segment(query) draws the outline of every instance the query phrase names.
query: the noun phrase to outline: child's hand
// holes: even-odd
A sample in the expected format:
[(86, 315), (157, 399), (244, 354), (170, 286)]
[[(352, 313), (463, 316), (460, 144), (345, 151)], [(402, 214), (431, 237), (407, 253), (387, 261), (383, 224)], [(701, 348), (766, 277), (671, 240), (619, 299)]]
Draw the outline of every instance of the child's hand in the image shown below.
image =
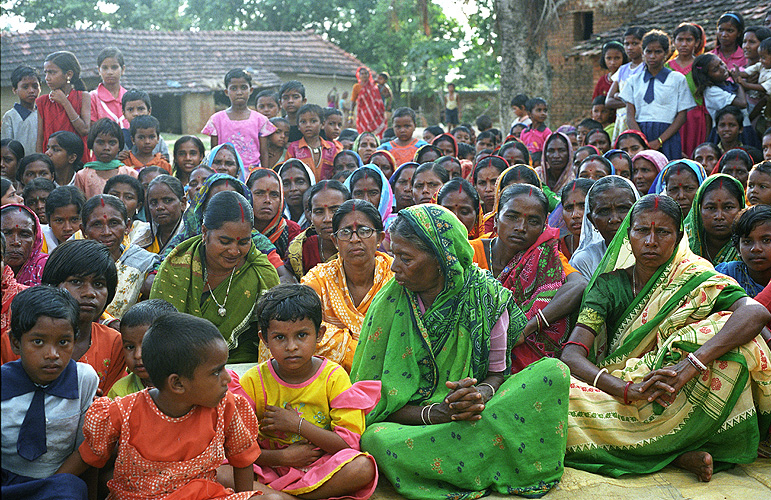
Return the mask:
[(729, 71), (729, 72), (734, 82), (741, 85), (743, 83), (743, 79), (740, 71), (737, 67), (733, 67), (735, 68)]
[(63, 106), (67, 101), (67, 97), (61, 89), (57, 89), (50, 92), (49, 95), (50, 100), (59, 104)]
[(170, 160), (170, 158), (168, 154), (162, 153), (161, 155), (168, 163)]
[(286, 409), (274, 406), (267, 405), (265, 409), (263, 417), (261, 420), (261, 426), (264, 430), (273, 432), (280, 431), (288, 433), (299, 433), (299, 427), (301, 422), (301, 418), (296, 411), (290, 409)]
[(308, 466), (320, 458), (325, 452), (304, 440), (299, 442), (291, 444), (290, 446), (282, 450), (282, 459), (283, 465), (293, 467), (304, 467)]
[(120, 161), (122, 162), (128, 159), (130, 151), (124, 149), (117, 154), (116, 158)]

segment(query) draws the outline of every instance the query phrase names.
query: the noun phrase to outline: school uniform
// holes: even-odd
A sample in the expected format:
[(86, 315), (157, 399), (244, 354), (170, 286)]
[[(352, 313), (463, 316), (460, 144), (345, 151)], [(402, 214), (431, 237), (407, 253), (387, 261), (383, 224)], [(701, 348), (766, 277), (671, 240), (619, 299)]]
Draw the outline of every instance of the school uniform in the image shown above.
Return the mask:
[(25, 155), (31, 154), (35, 152), (38, 132), (38, 113), (37, 108), (30, 110), (23, 106), (19, 103), (15, 103), (13, 108), (8, 111), (3, 115), (0, 135), (5, 139), (12, 139), (20, 142), (24, 146)]
[[(727, 81), (724, 85), (714, 85), (707, 87), (704, 91), (704, 101), (707, 111), (712, 119), (713, 126), (706, 140), (718, 144), (721, 140), (717, 133), (717, 126), (716, 115), (719, 110), (731, 104), (736, 97), (735, 86), (737, 85)], [(748, 112), (746, 108), (740, 110), (743, 116), (742, 125), (742, 130), (740, 133), (740, 140), (742, 144), (757, 147), (761, 146), (760, 142), (750, 121)]]

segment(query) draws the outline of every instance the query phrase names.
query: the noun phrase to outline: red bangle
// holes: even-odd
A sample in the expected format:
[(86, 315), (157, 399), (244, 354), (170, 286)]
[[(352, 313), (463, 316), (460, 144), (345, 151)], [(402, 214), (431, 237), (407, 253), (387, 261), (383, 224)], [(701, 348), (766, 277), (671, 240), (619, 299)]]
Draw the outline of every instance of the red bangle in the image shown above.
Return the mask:
[(631, 385), (634, 382), (630, 381), (625, 385), (624, 394), (624, 403), (627, 405), (631, 404), (631, 401), (628, 400), (628, 390)]
[(580, 342), (576, 341), (567, 341), (563, 346), (563, 350), (566, 345), (576, 345), (582, 347), (586, 352), (587, 356), (589, 356), (590, 352), (589, 348), (587, 346)]

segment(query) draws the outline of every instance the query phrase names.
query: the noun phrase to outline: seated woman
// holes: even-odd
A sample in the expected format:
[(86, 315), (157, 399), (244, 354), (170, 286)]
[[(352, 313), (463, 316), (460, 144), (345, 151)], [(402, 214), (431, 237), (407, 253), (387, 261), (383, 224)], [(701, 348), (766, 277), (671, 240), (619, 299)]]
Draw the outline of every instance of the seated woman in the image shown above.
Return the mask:
[(316, 180), (312, 170), (299, 160), (295, 159), (289, 159), (278, 168), (278, 173), (281, 178), (285, 202), (284, 217), (298, 224), (302, 230), (310, 226), (310, 221), (306, 219), (303, 198), (306, 191), (316, 184)]
[(21, 291), (29, 287), (28, 286), (19, 284), (16, 280), (12, 268), (7, 264), (6, 257), (7, 248), (5, 235), (0, 231), (0, 250), (2, 250), (2, 254), (0, 254), (0, 266), (1, 282), (0, 289), (2, 293), (0, 297), (2, 301), (2, 308), (0, 318), (0, 364), (12, 361), (19, 358), (13, 352), (10, 339), (11, 317), (11, 304), (15, 296)]
[(362, 166), (363, 164), (362, 160), (357, 153), (351, 150), (342, 150), (335, 155), (333, 162), (334, 174), (338, 174), (340, 172), (348, 172), (348, 176), (354, 171)]
[(158, 256), (134, 244), (124, 245), (123, 242), (129, 221), (127, 210), (123, 202), (113, 195), (97, 195), (88, 200), (83, 207), (82, 213), (83, 234), (86, 239), (94, 240), (106, 246), (116, 264), (118, 276), (116, 292), (112, 301), (106, 306), (106, 313), (118, 319), (142, 297), (146, 298), (149, 293), (149, 286), (144, 283), (155, 264), (159, 262)]
[(571, 142), (565, 134), (554, 132), (544, 142), (544, 146), (542, 152), (542, 166), (537, 167), (536, 170), (544, 185), (544, 192), (549, 200), (554, 199), (554, 206), (558, 201), (558, 196), (556, 195), (565, 185), (576, 177), (576, 173), (569, 161), (573, 156)]
[(739, 261), (739, 255), (732, 242), (732, 224), (739, 213), (745, 206), (745, 195), (741, 183), (734, 178), (725, 174), (716, 174), (709, 176), (700, 187), (694, 199), (691, 210), (685, 220), (685, 229), (688, 236), (690, 248), (693, 253), (710, 261), (714, 266), (722, 262)]
[(569, 262), (571, 266), (580, 272), (585, 279), (589, 280), (603, 257), (610, 243), (631, 207), (639, 197), (639, 193), (630, 180), (619, 176), (612, 175), (603, 178), (593, 184), (586, 195), (586, 203), (579, 244)]
[(499, 148), (498, 155), (504, 158), (509, 165), (517, 165), (522, 164), (527, 165), (531, 165), (531, 158), (526, 146), (521, 142), (517, 140), (508, 140)]
[(577, 177), (596, 181), (603, 177), (613, 174), (614, 168), (611, 162), (605, 158), (599, 155), (590, 155), (579, 163), (577, 173)]
[(175, 247), (161, 265), (150, 292), (150, 298), (161, 298), (171, 303), (179, 311), (209, 320), (217, 327), (227, 343), (229, 351), (229, 363), (257, 362), (259, 338), (257, 323), (252, 321), (256, 300), (262, 292), (278, 284), (279, 278), (276, 270), (265, 255), (256, 248), (251, 237), (253, 225), (253, 213), (251, 205), (241, 194), (231, 191), (222, 191), (213, 195), (204, 212), (201, 234), (186, 240)]
[(496, 180), (494, 189), (495, 197), (492, 211), (484, 215), (484, 236), (490, 238), (497, 236), (497, 230), (495, 226), (495, 218), (498, 212), (500, 196), (505, 188), (513, 184), (528, 184), (542, 189), (542, 183), (534, 169), (528, 165), (520, 164), (509, 167), (502, 172)]
[(631, 157), (625, 152), (619, 149), (611, 149), (602, 156), (611, 161), (614, 168), (612, 174), (621, 176), (630, 179), (632, 175), (633, 165)]
[(451, 134), (447, 133), (443, 133), (433, 139), (431, 145), (437, 148), (440, 153), (438, 157), (445, 156), (444, 155), (458, 157), (458, 140)]
[[(477, 192), (468, 180), (459, 177), (452, 179), (441, 188), (437, 197), (437, 203), (451, 211), (461, 222), (467, 229), (469, 240), (477, 240), (483, 236), (484, 228), (482, 209), (481, 201)], [(472, 248), (476, 243), (472, 242)]]
[(624, 151), (631, 157), (633, 157), (641, 151), (649, 149), (647, 138), (640, 130), (624, 130), (620, 135), (618, 135), (613, 144), (613, 149), (618, 149)]
[(162, 174), (151, 181), (147, 188), (145, 205), (150, 217), (150, 223), (146, 225), (145, 230), (136, 234), (132, 242), (137, 245), (152, 253), (163, 254), (172, 240), (184, 230), (183, 215), (187, 202), (182, 183), (177, 177)]
[(324, 337), (317, 343), (316, 354), (336, 362), (350, 372), (364, 318), (375, 296), (392, 277), (391, 264), (393, 260), (390, 256), (377, 250), (384, 238), (383, 225), (378, 213), (372, 204), (363, 200), (354, 199), (344, 202), (333, 216), (333, 238), (338, 250), (338, 258), (330, 262), (319, 264), (303, 277), (301, 282), (312, 287), (321, 298), (323, 309), (323, 321), (326, 326)]
[(520, 340), (526, 320), (509, 290), (472, 263), (473, 250), (468, 242), (465, 228), (449, 210), (433, 204), (404, 208), (390, 228), (394, 261), (392, 265), (395, 275), (377, 294), (367, 313), (352, 367), (352, 381), (382, 380), (381, 401), (367, 417), (367, 428), (361, 438), (361, 448), (375, 456), (380, 472), (387, 477), (399, 494), (411, 499), (476, 498), (490, 491), (534, 497), (544, 495), (562, 476), (569, 373), (556, 359), (542, 359), (518, 374), (505, 378), (511, 369), (510, 351)]
[(596, 147), (591, 145), (586, 145), (580, 147), (574, 151), (572, 159), (572, 165), (575, 172), (578, 172), (581, 162), (588, 157), (592, 155), (599, 155), (601, 154), (600, 150)]
[(692, 160), (686, 159), (680, 159), (668, 163), (657, 176), (650, 191), (653, 194), (665, 194), (675, 200), (681, 208), (684, 217), (689, 214), (694, 199), (699, 188), (706, 178), (706, 174), (704, 168), (698, 163)]
[(238, 179), (242, 182), (245, 182), (248, 171), (247, 167), (243, 165), (243, 160), (233, 144), (228, 141), (213, 148), (209, 154), (207, 163), (209, 167), (217, 173), (225, 174)]
[(5, 236), (7, 250), (4, 256), (5, 262), (13, 271), (15, 279), (19, 284), (32, 286), (40, 284), (44, 266), (48, 258), (48, 254), (44, 253), (42, 249), (44, 238), (41, 226), (36, 215), (31, 209), (20, 203), (4, 205), (0, 211), (0, 229)]
[(392, 154), (388, 151), (383, 150), (379, 150), (371, 154), (368, 164), (369, 163), (377, 165), (387, 178), (391, 178), (394, 174), (396, 170), (396, 160)]
[(603, 129), (593, 129), (588, 132), (585, 137), (585, 144), (593, 146), (598, 149), (601, 155), (605, 153), (611, 149), (611, 138), (607, 131)]
[[(286, 259), (290, 242), (302, 231), (298, 224), (285, 218), (282, 210), (284, 206), (284, 192), (282, 186), (281, 179), (277, 173), (269, 169), (257, 168), (249, 177), (246, 183), (252, 194), (255, 229), (267, 237), (274, 246), (282, 260)], [(353, 154), (350, 150), (346, 152)]]
[(414, 162), (421, 164), (429, 162), (434, 162), (438, 159), (444, 155), (443, 151), (433, 145), (429, 144), (425, 144), (417, 149), (413, 159)]
[(750, 297), (755, 297), (771, 282), (771, 227), (771, 206), (765, 205), (757, 205), (744, 209), (735, 220), (733, 227), (732, 243), (739, 253), (741, 261), (723, 262), (715, 266), (715, 270), (734, 278)]
[(658, 151), (652, 150), (643, 150), (632, 157), (633, 163), (632, 179), (641, 197), (650, 192), (655, 180), (657, 176), (669, 161), (665, 155)]
[(721, 173), (729, 175), (739, 180), (743, 187), (746, 189), (750, 170), (753, 168), (753, 161), (749, 154), (742, 149), (730, 149), (721, 157), (710, 174)]
[(579, 243), (585, 211), (585, 201), (589, 190), (595, 181), (588, 179), (583, 179), (579, 178), (567, 184), (561, 192), (562, 218), (568, 233), (560, 238), (559, 247), (560, 251), (567, 259), (571, 258)]
[(450, 179), (461, 177), (465, 178), (463, 175), (463, 167), (460, 160), (458, 158), (451, 156), (443, 156), (438, 158), (435, 162), (444, 168), (448, 173)]
[(734, 281), (714, 271), (709, 263), (691, 252), (685, 239), (681, 212), (676, 202), (667, 196), (648, 195), (636, 203), (622, 224), (588, 286), (577, 324), (561, 357), (570, 366), (571, 378), (568, 443), (565, 465), (611, 476), (656, 472), (670, 463), (694, 472), (701, 481), (709, 481), (713, 472), (738, 463), (749, 463), (756, 459), (759, 439), (768, 431), (771, 413), (771, 371), (766, 361), (771, 353), (759, 334), (771, 315), (764, 307), (748, 297)]
[(412, 162), (408, 162), (398, 168), (389, 179), (395, 198), (395, 208), (393, 212), (397, 213), (404, 208), (414, 205), (412, 193), (412, 180), (415, 171), (419, 164)]
[(394, 197), (388, 180), (379, 168), (373, 164), (363, 166), (357, 170), (343, 183), (350, 193), (352, 199), (359, 199), (367, 201), (376, 207), (380, 214), (383, 225), (386, 230), (395, 217), (392, 213), (394, 202)]
[(297, 235), (289, 246), (286, 264), (287, 269), (299, 280), (314, 267), (318, 264), (331, 261), (337, 256), (337, 250), (333, 238), (333, 227), (332, 222), (334, 213), (344, 202), (350, 199), (350, 192), (341, 182), (329, 180), (323, 180), (312, 187), (309, 192), (307, 207), (311, 215), (311, 227)]
[(362, 132), (355, 140), (352, 147), (352, 150), (357, 153), (363, 162), (370, 163), (371, 161), (371, 157), (380, 145), (380, 141), (375, 133), (369, 132)]
[(471, 180), (479, 195), (483, 208), (485, 214), (493, 214), (495, 209), (495, 202), (497, 194), (496, 187), (503, 172), (507, 170), (510, 166), (505, 159), (499, 156), (491, 155), (487, 155), (479, 160), (474, 167)]
[(449, 176), (446, 170), (439, 165), (433, 162), (422, 164), (416, 169), (412, 179), (413, 202), (416, 204), (434, 203), (437, 195), (442, 186), (449, 181)]

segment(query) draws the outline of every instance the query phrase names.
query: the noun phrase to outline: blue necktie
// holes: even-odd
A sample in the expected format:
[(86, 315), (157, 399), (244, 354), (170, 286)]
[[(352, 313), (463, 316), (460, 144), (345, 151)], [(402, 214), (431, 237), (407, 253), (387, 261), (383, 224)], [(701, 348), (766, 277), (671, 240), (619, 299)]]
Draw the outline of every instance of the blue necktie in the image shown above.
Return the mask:
[(646, 92), (644, 96), (644, 101), (648, 104), (652, 103), (654, 99), (654, 86), (656, 78), (652, 76), (651, 76), (648, 82), (648, 86)]
[(18, 455), (32, 462), (47, 451), (46, 438), (45, 411), (45, 391), (40, 387), (36, 388), (32, 401), (20, 428), (17, 444)]

